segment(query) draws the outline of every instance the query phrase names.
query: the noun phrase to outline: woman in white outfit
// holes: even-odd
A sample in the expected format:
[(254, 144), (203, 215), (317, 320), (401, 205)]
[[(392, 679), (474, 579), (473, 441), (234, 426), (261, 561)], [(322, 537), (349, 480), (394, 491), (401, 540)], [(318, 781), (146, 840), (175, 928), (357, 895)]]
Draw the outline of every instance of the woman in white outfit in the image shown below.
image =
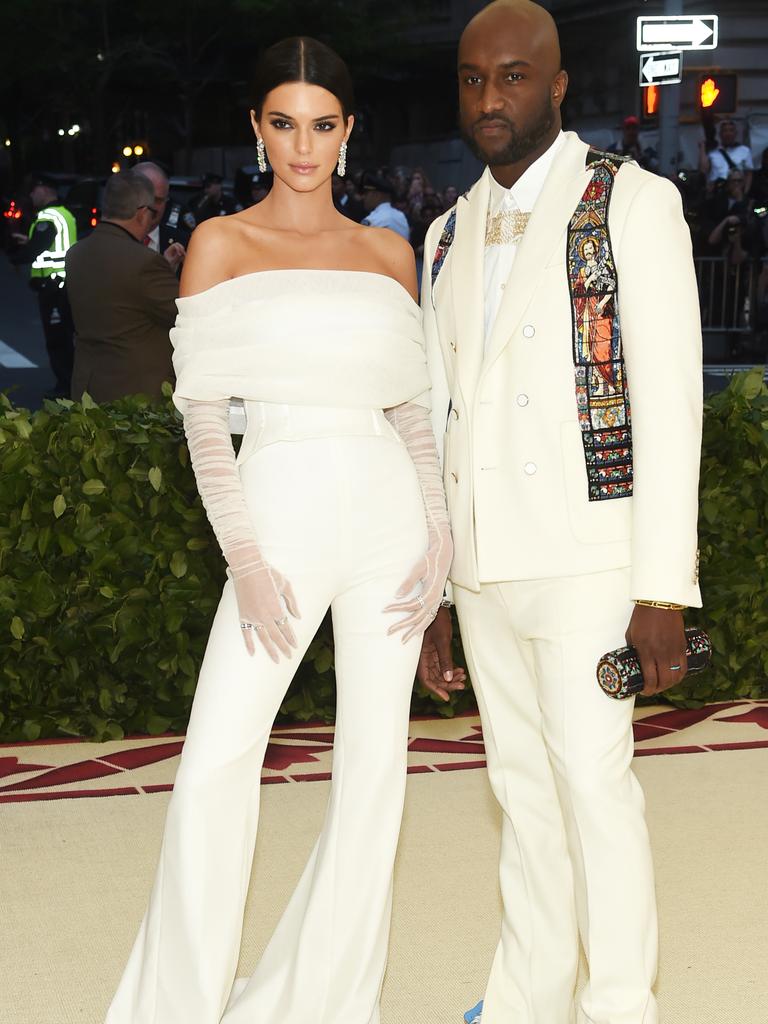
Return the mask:
[[(303, 37), (278, 43), (262, 58), (251, 115), (261, 157), (266, 150), (275, 174), (274, 189), (261, 204), (241, 213), (205, 222), (194, 234), (183, 275), (178, 319), (172, 334), (177, 381), (174, 399), (182, 413), (199, 490), (228, 565), (228, 576), (203, 663), (172, 799), (150, 904), (106, 1020), (115, 1024), (376, 1024), (388, 942), (392, 875), (404, 795), (409, 702), (423, 632), (439, 606), (452, 552), (440, 474), (425, 400), (428, 384), (412, 251), (394, 232), (355, 225), (333, 209), (330, 179), (353, 128), (351, 84), (344, 63), (324, 45)], [(330, 605), (333, 614), (338, 701), (331, 794), (324, 826), (300, 881), (253, 977), (234, 982), (258, 820), (260, 772), (271, 725), (298, 663)], [(228, 431), (227, 408), (232, 395), (245, 399), (248, 427), (236, 461)]]

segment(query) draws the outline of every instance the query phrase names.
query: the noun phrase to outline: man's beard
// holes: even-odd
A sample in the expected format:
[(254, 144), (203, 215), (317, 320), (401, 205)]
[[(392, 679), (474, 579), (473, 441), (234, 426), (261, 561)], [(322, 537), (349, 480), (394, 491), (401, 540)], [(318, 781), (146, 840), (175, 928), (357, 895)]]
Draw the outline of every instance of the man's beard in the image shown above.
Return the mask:
[(551, 131), (555, 118), (555, 111), (548, 96), (538, 116), (527, 128), (524, 132), (519, 132), (507, 118), (490, 115), (475, 122), (473, 129), (485, 121), (500, 121), (508, 125), (510, 134), (509, 140), (504, 147), (489, 154), (485, 153), (472, 132), (468, 133), (462, 130), (462, 138), (477, 159), (491, 167), (515, 164), (535, 150)]

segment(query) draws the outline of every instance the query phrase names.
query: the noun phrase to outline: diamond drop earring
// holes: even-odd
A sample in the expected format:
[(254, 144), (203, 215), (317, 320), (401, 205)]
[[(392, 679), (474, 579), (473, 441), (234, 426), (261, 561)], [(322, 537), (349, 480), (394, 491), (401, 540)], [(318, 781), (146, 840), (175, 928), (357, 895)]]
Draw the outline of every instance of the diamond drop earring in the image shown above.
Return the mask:
[(347, 154), (347, 142), (343, 141), (340, 148), (337, 172), (340, 177), (344, 177), (346, 172)]
[(263, 139), (258, 138), (257, 143), (257, 162), (260, 173), (265, 173), (267, 170), (266, 154)]

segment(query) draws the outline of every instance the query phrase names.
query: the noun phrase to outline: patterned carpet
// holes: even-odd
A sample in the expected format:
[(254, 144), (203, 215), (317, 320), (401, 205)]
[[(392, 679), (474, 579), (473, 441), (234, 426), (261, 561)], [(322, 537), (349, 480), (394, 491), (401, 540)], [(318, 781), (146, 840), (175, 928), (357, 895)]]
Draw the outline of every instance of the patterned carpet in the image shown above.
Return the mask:
[[(0, 746), (0, 909), (0, 1024), (101, 1024), (143, 913), (155, 869), (181, 737), (136, 738), (102, 745), (64, 741)], [(768, 847), (768, 702), (741, 701), (688, 712), (653, 706), (638, 713), (636, 770), (645, 791), (657, 878), (661, 941), (658, 995), (662, 1024), (765, 1024), (768, 1019), (768, 887), (765, 883), (765, 851)], [(476, 716), (412, 722), (409, 783), (396, 871), (390, 960), (382, 998), (381, 1024), (461, 1024), (462, 1013), (481, 997), (498, 934), (501, 913), (496, 882), (500, 820), (483, 767), (482, 736)], [(290, 895), (321, 825), (329, 792), (328, 772), (332, 730), (325, 725), (275, 729), (265, 770), (261, 820), (246, 911), (238, 976), (250, 975)]]
[[(165, 736), (150, 739), (136, 738), (99, 744), (66, 740), (0, 745), (0, 803), (107, 796), (122, 796), (171, 791), (184, 737)], [(768, 701), (733, 701), (693, 710), (653, 707), (638, 710), (635, 723), (636, 756), (656, 756), (768, 747)], [(448, 719), (415, 719), (411, 724), (409, 747), (409, 773), (444, 772), (485, 767), (482, 729), (477, 714)], [(276, 726), (267, 750), (262, 779), (263, 784), (329, 781), (334, 728), (326, 725)]]

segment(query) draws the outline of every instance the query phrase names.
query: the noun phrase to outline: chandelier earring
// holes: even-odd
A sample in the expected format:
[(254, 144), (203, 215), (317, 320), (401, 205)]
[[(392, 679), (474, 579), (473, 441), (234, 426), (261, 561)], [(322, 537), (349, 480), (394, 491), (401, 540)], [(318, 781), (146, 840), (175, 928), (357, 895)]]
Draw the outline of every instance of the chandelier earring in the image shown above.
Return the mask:
[(346, 172), (347, 156), (347, 142), (343, 141), (340, 148), (338, 163), (337, 168), (337, 172), (340, 177), (344, 177)]
[(257, 141), (257, 162), (260, 173), (265, 173), (267, 170), (267, 166), (265, 146), (263, 139), (259, 137)]

